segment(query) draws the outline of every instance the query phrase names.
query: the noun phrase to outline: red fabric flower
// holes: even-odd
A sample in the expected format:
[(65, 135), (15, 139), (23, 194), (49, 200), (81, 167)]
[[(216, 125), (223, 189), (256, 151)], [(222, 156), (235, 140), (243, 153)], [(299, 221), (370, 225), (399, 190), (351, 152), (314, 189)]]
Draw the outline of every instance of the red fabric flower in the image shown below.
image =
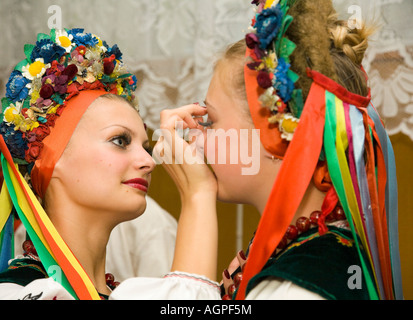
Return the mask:
[(86, 47), (83, 45), (79, 46), (75, 49), (79, 54), (81, 54), (83, 57), (86, 53)]
[(258, 83), (261, 88), (266, 89), (270, 88), (272, 85), (272, 81), (271, 74), (265, 71), (260, 71), (258, 75), (257, 80)]
[(56, 119), (60, 116), (56, 114), (48, 114), (46, 117), (47, 121), (47, 125), (54, 128), (55, 124)]
[(50, 131), (49, 126), (45, 124), (41, 124), (40, 126), (36, 128), (29, 132), (26, 132), (24, 137), (26, 138), (29, 143), (36, 142), (34, 141), (40, 142), (44, 140), (50, 133)]
[(114, 61), (116, 58), (116, 56), (115, 55), (111, 55), (110, 57), (103, 59), (104, 63), (104, 72), (107, 76), (108, 75), (112, 74), (115, 67)]
[(46, 84), (44, 85), (43, 85), (40, 91), (40, 97), (44, 99), (47, 99), (51, 97), (54, 93), (54, 89), (52, 85), (50, 84)]
[(40, 126), (32, 130), (31, 132), (35, 134), (37, 138), (37, 141), (42, 141), (50, 134), (50, 130), (48, 126), (43, 124), (40, 125)]
[(62, 75), (66, 75), (68, 78), (67, 82), (68, 82), (74, 78), (77, 74), (78, 73), (78, 69), (76, 65), (72, 64), (70, 65), (68, 65), (62, 73)]
[(248, 35), (247, 33), (245, 40), (246, 38), (246, 44), (248, 48), (253, 49), (259, 44), (259, 39), (257, 35), (253, 33), (249, 33)]
[(25, 152), (25, 160), (29, 163), (36, 161), (43, 147), (43, 143), (36, 141), (35, 141), (28, 144), (28, 148)]

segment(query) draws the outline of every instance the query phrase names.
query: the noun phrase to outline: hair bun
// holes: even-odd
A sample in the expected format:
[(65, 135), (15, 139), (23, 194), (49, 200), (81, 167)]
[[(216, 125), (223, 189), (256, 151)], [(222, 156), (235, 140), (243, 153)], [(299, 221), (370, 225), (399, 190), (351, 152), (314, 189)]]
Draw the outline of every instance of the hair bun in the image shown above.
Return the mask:
[(363, 23), (360, 28), (350, 28), (346, 21), (335, 21), (329, 28), (330, 33), (330, 37), (332, 41), (333, 46), (336, 50), (341, 51), (357, 65), (361, 65), (366, 51), (368, 47), (368, 38), (374, 31), (370, 28), (366, 27)]

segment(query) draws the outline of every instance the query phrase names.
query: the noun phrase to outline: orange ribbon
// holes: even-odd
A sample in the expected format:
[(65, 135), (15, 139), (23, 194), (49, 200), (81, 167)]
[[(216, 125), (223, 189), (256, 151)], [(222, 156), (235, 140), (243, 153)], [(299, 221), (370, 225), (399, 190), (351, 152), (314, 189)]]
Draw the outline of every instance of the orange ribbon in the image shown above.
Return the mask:
[(31, 173), (32, 186), (35, 192), (40, 198), (44, 198), (48, 186), (53, 173), (54, 168), (64, 151), (72, 135), (84, 113), (92, 102), (97, 98), (109, 93), (103, 90), (85, 90), (65, 103), (65, 108), (60, 116), (56, 120), (54, 128), (51, 128), (51, 132), (43, 141), (43, 148), (38, 159), (36, 161)]

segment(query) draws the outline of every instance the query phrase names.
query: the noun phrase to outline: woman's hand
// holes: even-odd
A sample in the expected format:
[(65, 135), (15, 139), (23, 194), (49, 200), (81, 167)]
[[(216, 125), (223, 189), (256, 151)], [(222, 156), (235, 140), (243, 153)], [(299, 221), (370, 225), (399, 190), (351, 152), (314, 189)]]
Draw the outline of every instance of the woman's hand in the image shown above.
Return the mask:
[[(170, 110), (165, 110), (161, 112), (161, 135), (155, 147), (153, 155), (156, 161), (162, 165), (174, 181), (180, 193), (182, 202), (186, 201), (199, 192), (203, 194), (210, 193), (216, 194), (217, 190), (217, 186), (216, 179), (214, 175), (205, 163), (203, 154), (204, 140), (203, 129), (199, 124), (197, 118), (201, 119), (206, 113), (206, 108), (193, 104), (176, 109)], [(185, 134), (190, 141), (185, 141), (181, 136), (185, 128), (190, 130)]]
[[(203, 154), (204, 134), (196, 119), (206, 115), (206, 109), (198, 105), (194, 104), (171, 110), (166, 110), (161, 113), (161, 137), (154, 149), (154, 157), (156, 161), (161, 163), (176, 184), (181, 196), (182, 207), (179, 219), (174, 259), (171, 271), (177, 271), (203, 275), (212, 280), (216, 279), (218, 228), (216, 213), (217, 181), (214, 175), (205, 163)], [(180, 130), (189, 129), (189, 144), (179, 134)]]
[(242, 251), (240, 251), (230, 264), (228, 268), (224, 271), (222, 275), (223, 279), (222, 283), (224, 287), (225, 291), (225, 295), (222, 300), (231, 300), (234, 293), (238, 288), (242, 279), (242, 273), (247, 260), (245, 253)]

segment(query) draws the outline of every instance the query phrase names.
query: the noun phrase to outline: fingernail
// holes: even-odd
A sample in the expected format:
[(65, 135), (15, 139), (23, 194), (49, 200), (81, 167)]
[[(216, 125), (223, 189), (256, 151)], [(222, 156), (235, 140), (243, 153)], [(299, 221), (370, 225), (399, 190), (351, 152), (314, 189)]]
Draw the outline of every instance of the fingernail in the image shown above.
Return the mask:
[(230, 279), (230, 275), (228, 270), (226, 268), (224, 271), (224, 276), (229, 280)]
[(239, 253), (240, 257), (244, 260), (247, 260), (246, 256), (243, 250), (239, 251)]

